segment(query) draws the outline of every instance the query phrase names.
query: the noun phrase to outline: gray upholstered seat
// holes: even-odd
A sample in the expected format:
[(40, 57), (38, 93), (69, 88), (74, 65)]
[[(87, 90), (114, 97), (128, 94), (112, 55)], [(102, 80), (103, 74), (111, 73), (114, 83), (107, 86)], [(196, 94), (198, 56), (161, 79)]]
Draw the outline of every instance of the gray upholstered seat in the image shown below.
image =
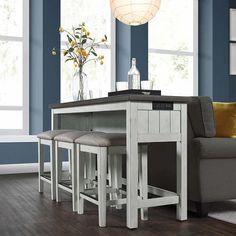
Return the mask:
[(232, 138), (194, 138), (192, 147), (194, 150), (196, 157), (197, 157), (201, 159), (221, 159), (232, 158), (236, 158), (236, 139)]
[(122, 146), (126, 145), (126, 136), (125, 134), (117, 133), (111, 133), (95, 132), (91, 132), (87, 134), (80, 137), (75, 140), (76, 143), (87, 145), (102, 147), (117, 146)]
[(49, 140), (53, 140), (55, 136), (68, 132), (72, 131), (70, 130), (48, 130), (50, 131), (46, 131), (41, 133), (37, 135), (38, 138), (43, 139)]
[(91, 131), (83, 131), (73, 130), (75, 131), (65, 132), (63, 133), (56, 136), (55, 136), (54, 140), (57, 141), (73, 143), (75, 140), (76, 139), (88, 133), (89, 132)]

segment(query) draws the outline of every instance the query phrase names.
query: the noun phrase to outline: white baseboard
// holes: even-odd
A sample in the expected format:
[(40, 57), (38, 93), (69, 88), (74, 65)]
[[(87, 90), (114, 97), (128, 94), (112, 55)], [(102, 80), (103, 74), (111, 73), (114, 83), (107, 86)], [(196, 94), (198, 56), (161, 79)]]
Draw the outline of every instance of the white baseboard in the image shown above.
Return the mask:
[[(28, 163), (24, 164), (8, 164), (0, 165), (0, 175), (9, 174), (13, 174), (30, 173), (37, 173), (38, 171), (38, 163)], [(44, 164), (44, 168), (45, 172), (50, 171), (50, 164), (51, 163), (47, 162)], [(67, 162), (63, 162), (63, 169), (68, 169), (69, 164), (68, 161)]]

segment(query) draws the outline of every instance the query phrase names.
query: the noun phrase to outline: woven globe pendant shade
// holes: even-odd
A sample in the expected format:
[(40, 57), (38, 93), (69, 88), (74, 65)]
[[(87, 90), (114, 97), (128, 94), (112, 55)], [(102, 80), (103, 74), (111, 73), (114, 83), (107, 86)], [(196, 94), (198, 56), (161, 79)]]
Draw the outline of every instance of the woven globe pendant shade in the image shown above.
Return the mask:
[(122, 22), (128, 25), (132, 25), (134, 26), (141, 25), (146, 23), (154, 17), (158, 11), (160, 7), (161, 0), (110, 0), (111, 11), (112, 11), (113, 16)]

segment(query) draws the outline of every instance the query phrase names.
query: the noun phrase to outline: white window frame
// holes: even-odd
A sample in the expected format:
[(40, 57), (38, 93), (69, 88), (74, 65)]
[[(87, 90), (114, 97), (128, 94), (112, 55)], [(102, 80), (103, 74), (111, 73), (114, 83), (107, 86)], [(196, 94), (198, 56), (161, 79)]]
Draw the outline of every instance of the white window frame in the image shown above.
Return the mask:
[(149, 48), (148, 51), (150, 53), (162, 54), (167, 55), (186, 56), (192, 56), (193, 58), (193, 82), (193, 94), (194, 96), (198, 96), (198, 17), (199, 19), (198, 14), (199, 9), (198, 7), (199, 3), (197, 2), (200, 0), (193, 0), (194, 2), (194, 10), (193, 8), (194, 13), (193, 28), (194, 26), (193, 35), (193, 52), (188, 52), (175, 50), (171, 50), (157, 49)]
[(0, 129), (0, 135), (28, 135), (29, 133), (29, 0), (23, 0), (23, 33), (22, 37), (14, 36), (7, 36), (1, 35), (1, 31), (0, 34), (0, 40), (4, 41), (15, 42), (22, 42), (23, 44), (23, 92), (22, 90), (23, 98), (23, 105), (21, 106), (0, 106), (0, 110), (17, 111), (22, 111), (23, 113), (23, 129)]
[[(110, 46), (109, 44), (108, 46), (102, 45), (97, 46), (94, 48), (101, 49), (111, 50), (111, 75), (110, 73), (111, 79), (111, 83), (110, 91), (115, 91), (116, 81), (116, 17), (115, 19), (111, 13), (111, 30), (110, 28), (111, 36)], [(66, 45), (66, 41), (61, 41), (61, 47)], [(62, 67), (61, 69), (61, 76), (62, 74)], [(61, 87), (60, 89), (60, 96), (61, 94)], [(61, 61), (62, 59), (62, 54), (61, 56)], [(61, 101), (61, 98), (60, 99)]]

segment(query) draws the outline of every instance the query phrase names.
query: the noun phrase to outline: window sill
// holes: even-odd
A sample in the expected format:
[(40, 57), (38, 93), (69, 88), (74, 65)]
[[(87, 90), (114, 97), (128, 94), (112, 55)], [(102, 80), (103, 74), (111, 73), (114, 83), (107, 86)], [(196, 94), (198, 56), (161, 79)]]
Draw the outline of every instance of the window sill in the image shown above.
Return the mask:
[(0, 135), (0, 143), (28, 143), (37, 142), (38, 140), (36, 135)]

